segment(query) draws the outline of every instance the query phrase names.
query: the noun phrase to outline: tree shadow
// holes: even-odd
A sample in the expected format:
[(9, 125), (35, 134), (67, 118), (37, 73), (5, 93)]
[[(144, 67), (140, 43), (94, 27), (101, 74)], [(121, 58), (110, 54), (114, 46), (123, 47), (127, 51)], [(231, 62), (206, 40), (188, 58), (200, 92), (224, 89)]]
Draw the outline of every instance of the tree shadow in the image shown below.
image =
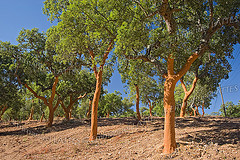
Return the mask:
[(8, 128), (12, 127), (16, 127), (16, 125), (19, 126), (25, 125), (27, 123), (23, 122), (19, 122), (15, 121), (13, 122), (9, 121), (11, 122), (1, 122), (0, 125), (0, 129)]
[[(18, 128), (13, 131), (7, 131), (1, 132), (0, 130), (0, 136), (15, 135), (31, 135), (44, 134), (52, 132), (57, 132), (65, 130), (82, 126), (89, 127), (90, 127), (91, 123), (91, 119), (72, 119), (69, 121), (61, 121), (55, 120), (51, 128), (45, 126), (47, 125), (42, 123), (38, 125), (37, 121), (33, 121), (17, 123), (13, 124), (5, 125), (0, 126), (2, 128), (14, 127)], [(98, 126), (105, 126), (124, 125), (130, 125), (139, 126), (146, 125), (147, 121), (147, 119), (144, 121), (139, 121), (135, 118), (99, 118), (98, 121)], [(33, 124), (38, 126), (33, 127), (29, 126), (32, 122)], [(156, 119), (152, 119), (152, 121), (156, 121), (160, 118), (154, 118)], [(24, 125), (28, 124), (28, 126)]]
[[(46, 124), (38, 124), (40, 125), (33, 127), (31, 127), (23, 126), (27, 123), (19, 123), (22, 125), (16, 124), (14, 124), (9, 127), (16, 127), (17, 129), (13, 131), (10, 131), (0, 132), (0, 136), (15, 135), (30, 135), (34, 136), (35, 135), (48, 133), (53, 132), (59, 132), (65, 130), (82, 126), (88, 126), (88, 122), (87, 122), (83, 120), (77, 120), (71, 119), (73, 120), (67, 121), (56, 122), (51, 126), (53, 127), (46, 127)], [(29, 123), (31, 123), (30, 121)]]
[(189, 142), (205, 143), (206, 144), (211, 143), (209, 142), (220, 144), (218, 145), (231, 144), (240, 144), (240, 127), (239, 123), (225, 120), (221, 119), (217, 119), (219, 120), (210, 120), (206, 122), (205, 122), (204, 126), (207, 126), (213, 129), (197, 131), (189, 133), (184, 137), (179, 139), (182, 141)]
[(176, 128), (181, 128), (194, 127), (198, 126), (199, 127), (210, 127), (218, 125), (219, 121), (222, 121), (220, 120), (214, 120), (213, 118), (207, 117), (189, 117), (181, 118), (177, 117), (176, 120)]

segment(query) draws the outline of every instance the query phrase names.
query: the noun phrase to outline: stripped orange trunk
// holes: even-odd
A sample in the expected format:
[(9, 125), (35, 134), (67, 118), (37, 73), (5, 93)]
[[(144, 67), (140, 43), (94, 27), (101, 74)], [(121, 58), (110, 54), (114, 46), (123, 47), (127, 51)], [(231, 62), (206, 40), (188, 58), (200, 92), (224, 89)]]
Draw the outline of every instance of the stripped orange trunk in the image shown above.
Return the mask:
[(49, 105), (47, 105), (49, 109), (49, 115), (47, 125), (47, 127), (51, 127), (53, 122), (54, 117), (54, 113), (60, 102), (60, 100), (57, 101), (54, 107), (53, 103), (56, 92), (56, 87), (58, 83), (59, 80), (58, 77), (55, 77), (54, 84), (53, 82), (51, 97), (49, 98), (49, 102), (47, 104)]
[(202, 108), (202, 117), (203, 117), (205, 113), (204, 110), (204, 103), (203, 101)]
[(153, 107), (151, 103), (151, 102), (148, 97), (146, 97), (148, 101), (149, 105), (149, 112), (151, 118), (152, 116), (152, 111)]
[(109, 118), (110, 114), (109, 110), (107, 114), (106, 113), (106, 118)]
[(153, 108), (151, 106), (149, 111), (150, 113), (150, 117), (152, 117), (152, 110)]
[[(97, 67), (98, 66), (94, 65), (93, 70), (95, 75), (96, 81), (96, 87), (92, 104), (91, 124), (91, 130), (89, 140), (91, 141), (96, 139), (97, 137), (97, 117), (98, 105), (101, 92), (102, 79), (103, 69), (104, 65), (109, 54), (113, 47), (114, 43), (114, 42), (112, 39), (109, 43), (109, 44), (108, 48), (103, 57), (102, 63), (99, 68), (99, 72), (97, 69)], [(93, 61), (95, 60), (95, 56), (93, 52), (93, 50), (89, 49), (89, 53)]]
[(194, 112), (194, 116), (195, 118), (197, 114), (196, 109), (195, 110), (192, 106), (193, 114)]
[(175, 105), (174, 92), (176, 83), (181, 79), (186, 72), (190, 69), (191, 65), (199, 56), (196, 52), (193, 55), (189, 57), (187, 61), (182, 68), (178, 73), (174, 73), (174, 57), (171, 55), (168, 56), (167, 65), (167, 74), (163, 75), (163, 76), (166, 80), (164, 86), (164, 107), (165, 115), (164, 134), (164, 146), (163, 153), (168, 154), (172, 153), (176, 149), (175, 130)]
[(190, 96), (193, 92), (196, 86), (198, 79), (196, 76), (195, 79), (194, 78), (193, 83), (191, 88), (188, 92), (182, 78), (181, 81), (180, 79), (182, 87), (184, 90), (185, 95), (183, 101), (181, 108), (180, 117), (184, 117), (186, 113), (187, 103), (188, 100)]
[[(62, 107), (65, 113), (65, 117), (68, 122), (70, 119), (70, 109), (63, 107)], [(62, 104), (62, 106), (63, 106), (63, 105)]]
[(28, 121), (33, 120), (34, 108), (33, 106), (31, 109), (30, 115)]
[(176, 83), (176, 80), (171, 77), (168, 77), (165, 82), (164, 87), (164, 109), (165, 115), (164, 134), (164, 148), (163, 153), (172, 153), (176, 149), (175, 130), (175, 106), (174, 91)]
[[(37, 98), (43, 100), (44, 104), (49, 108), (49, 116), (47, 124), (47, 127), (51, 127), (53, 122), (54, 114), (54, 112), (58, 106), (60, 102), (59, 99), (53, 108), (53, 105), (54, 99), (56, 92), (56, 87), (58, 83), (58, 76), (54, 77), (54, 82), (51, 90), (51, 94), (50, 98), (47, 99), (46, 97), (40, 96), (30, 87), (25, 83), (24, 86)], [(16, 75), (17, 78), (19, 82), (19, 84), (22, 84), (20, 78)]]
[(65, 117), (68, 122), (71, 118), (72, 112), (72, 110), (73, 106), (75, 102), (76, 102), (80, 99), (85, 97), (86, 96), (86, 92), (83, 96), (80, 96), (74, 99), (73, 100), (73, 96), (71, 94), (70, 97), (70, 101), (68, 106), (66, 108), (64, 102), (63, 103), (64, 100), (59, 99), (60, 102), (63, 109), (65, 113)]
[(198, 109), (198, 106), (196, 104), (196, 114), (200, 116), (201, 116)]
[(93, 101), (89, 100), (89, 108), (86, 116), (87, 116), (88, 119), (90, 117), (91, 107), (92, 102)]
[(51, 127), (53, 122), (54, 116), (54, 111), (52, 105), (47, 106), (49, 107), (49, 115), (47, 125), (47, 127)]
[(73, 105), (70, 101), (70, 103), (68, 107), (65, 107), (64, 103), (61, 101), (61, 105), (64, 111), (66, 120), (69, 121), (71, 117), (71, 108)]
[(100, 96), (102, 81), (102, 75), (103, 71), (101, 69), (97, 74), (96, 80), (97, 79), (96, 83), (96, 87), (93, 100), (92, 106), (91, 123), (91, 131), (89, 140), (91, 141), (96, 139), (97, 137), (97, 117), (98, 105)]
[(139, 98), (140, 100), (139, 93), (139, 88), (137, 84), (135, 84), (136, 92), (136, 107), (137, 117), (140, 122), (141, 118), (141, 117), (139, 109)]
[(7, 106), (3, 106), (2, 111), (1, 109), (0, 120), (2, 119), (2, 116), (8, 107)]
[(44, 113), (43, 112), (40, 120), (40, 122), (42, 122), (44, 117)]

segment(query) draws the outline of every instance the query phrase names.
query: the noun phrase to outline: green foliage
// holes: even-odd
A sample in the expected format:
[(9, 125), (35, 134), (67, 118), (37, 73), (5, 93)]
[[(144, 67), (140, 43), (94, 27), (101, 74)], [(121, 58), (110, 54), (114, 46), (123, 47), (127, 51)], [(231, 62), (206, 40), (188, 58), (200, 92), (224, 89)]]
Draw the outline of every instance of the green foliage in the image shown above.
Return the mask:
[(209, 115), (215, 116), (219, 116), (221, 114), (218, 112), (213, 112)]
[(88, 111), (89, 107), (89, 99), (85, 98), (83, 100), (82, 98), (80, 105), (75, 105), (72, 113), (73, 117), (78, 118), (86, 118), (86, 115)]
[(110, 115), (114, 115), (118, 116), (119, 115), (123, 112), (125, 111), (122, 111), (122, 100), (121, 93), (117, 91), (113, 92), (115, 93), (108, 93), (104, 95), (101, 99), (99, 103), (99, 111), (98, 109), (99, 116), (103, 117), (107, 115), (109, 113)]
[(134, 104), (130, 99), (125, 97), (122, 101), (122, 106), (123, 104), (121, 116), (124, 117), (131, 117), (135, 116), (134, 112), (132, 108), (134, 105)]
[(156, 101), (158, 102), (154, 103), (155, 107), (153, 109), (153, 115), (161, 117), (164, 117), (165, 116), (163, 102), (161, 101)]
[(46, 0), (44, 3), (43, 13), (47, 15), (48, 17), (49, 15), (49, 19), (52, 23), (55, 19), (60, 20), (59, 18), (62, 13), (67, 7), (69, 4), (69, 0)]
[(23, 106), (22, 93), (21, 94), (22, 91), (17, 83), (17, 82), (14, 75), (15, 70), (14, 69), (15, 62), (13, 56), (14, 58), (14, 52), (18, 50), (16, 46), (12, 45), (8, 42), (4, 42), (0, 41), (0, 86), (1, 90), (0, 95), (0, 106), (7, 106), (6, 114), (3, 115), (3, 118), (6, 118), (6, 115), (8, 115), (8, 118), (15, 119), (19, 118), (18, 117), (17, 113), (18, 114), (17, 110), (21, 107)]
[[(234, 102), (229, 102), (225, 103), (226, 112), (226, 116), (228, 117), (232, 117), (237, 118), (235, 117), (240, 117), (240, 100), (239, 103), (236, 105), (232, 103)], [(219, 110), (222, 116), (224, 116), (223, 106), (222, 104), (220, 109), (221, 110)]]
[(145, 107), (140, 107), (140, 112), (142, 117), (149, 116), (149, 109)]

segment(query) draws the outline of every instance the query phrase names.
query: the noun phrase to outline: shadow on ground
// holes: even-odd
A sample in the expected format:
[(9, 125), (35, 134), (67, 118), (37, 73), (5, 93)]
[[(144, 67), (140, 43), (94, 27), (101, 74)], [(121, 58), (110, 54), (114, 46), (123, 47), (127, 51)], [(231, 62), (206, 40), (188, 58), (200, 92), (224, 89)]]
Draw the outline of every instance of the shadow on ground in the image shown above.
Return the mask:
[(239, 120), (235, 122), (234, 119), (228, 118), (216, 118), (216, 119), (204, 117), (204, 118), (197, 117), (199, 118), (193, 118), (190, 124), (184, 124), (180, 122), (176, 125), (180, 128), (189, 127), (209, 127), (209, 130), (203, 130), (187, 133), (189, 134), (179, 140), (182, 140), (180, 141), (191, 142), (203, 143), (207, 144), (212, 142), (213, 143), (217, 143), (218, 145), (231, 144), (240, 144), (240, 127)]

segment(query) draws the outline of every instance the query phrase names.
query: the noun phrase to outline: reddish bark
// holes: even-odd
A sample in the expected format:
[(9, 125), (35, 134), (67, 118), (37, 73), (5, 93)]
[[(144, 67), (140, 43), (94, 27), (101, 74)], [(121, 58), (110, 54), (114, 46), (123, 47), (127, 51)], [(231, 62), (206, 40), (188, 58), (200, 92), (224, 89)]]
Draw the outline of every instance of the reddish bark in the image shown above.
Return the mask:
[(167, 74), (163, 75), (163, 76), (166, 80), (164, 86), (164, 106), (165, 116), (164, 135), (164, 146), (163, 153), (168, 154), (173, 153), (176, 148), (175, 129), (175, 105), (174, 92), (176, 83), (180, 80), (185, 73), (190, 69), (191, 65), (199, 56), (196, 52), (193, 55), (189, 57), (187, 61), (182, 68), (176, 75), (174, 72), (174, 59), (171, 54), (168, 56), (167, 65)]
[(51, 95), (49, 99), (46, 98), (38, 95), (37, 94), (34, 90), (33, 92), (33, 89), (26, 84), (24, 84), (25, 87), (31, 92), (32, 92), (35, 97), (39, 99), (43, 100), (44, 103), (47, 107), (48, 105), (49, 111), (49, 116), (47, 124), (47, 127), (51, 127), (53, 122), (54, 114), (54, 112), (58, 106), (60, 102), (60, 101), (59, 99), (55, 105), (54, 107), (53, 103), (56, 92), (56, 87), (58, 83), (58, 76), (56, 76), (54, 80), (53, 87), (52, 85)]
[(152, 104), (148, 97), (146, 96), (147, 99), (149, 104), (149, 112), (151, 118), (152, 116), (152, 110), (154, 106)]
[(98, 106), (100, 95), (101, 90), (102, 78), (102, 70), (100, 70), (97, 75), (96, 88), (94, 95), (92, 106), (91, 123), (91, 131), (89, 140), (91, 141), (96, 139), (97, 137), (97, 116)]
[(71, 118), (72, 109), (74, 104), (75, 103), (80, 99), (84, 98), (86, 96), (86, 92), (83, 96), (80, 96), (73, 100), (72, 97), (72, 95), (70, 95), (70, 101), (68, 106), (66, 108), (63, 101), (65, 100), (60, 100), (60, 103), (65, 113), (65, 117), (68, 122)]
[(5, 112), (8, 107), (9, 106), (4, 105), (6, 106), (1, 106), (0, 121), (2, 118), (2, 116)]
[(167, 78), (164, 85), (164, 107), (165, 115), (164, 134), (164, 149), (163, 153), (172, 153), (176, 149), (175, 130), (175, 106), (174, 93), (175, 83), (176, 83), (172, 77)]
[(137, 117), (140, 122), (141, 118), (141, 117), (139, 109), (139, 102), (140, 98), (139, 93), (139, 88), (137, 84), (135, 84), (136, 92), (136, 107)]
[(86, 116), (87, 116), (88, 119), (90, 116), (91, 108), (92, 100), (89, 100), (89, 108)]
[(196, 114), (199, 116), (201, 116), (198, 109), (198, 106), (196, 104)]
[(190, 96), (193, 92), (196, 86), (196, 84), (198, 80), (199, 79), (195, 76), (194, 80), (193, 81), (191, 89), (188, 91), (187, 90), (187, 89), (184, 83), (183, 79), (180, 79), (181, 84), (185, 94), (182, 105), (180, 115), (180, 117), (184, 117), (186, 113), (187, 102)]
[(31, 109), (31, 110), (28, 121), (33, 120), (34, 108), (33, 106)]
[(195, 110), (192, 106), (193, 114), (194, 112), (194, 117), (196, 117), (196, 108)]
[[(29, 118), (28, 121), (33, 120), (34, 108), (34, 106), (32, 106)], [(32, 105), (34, 104), (34, 100), (32, 100)]]
[(109, 110), (107, 114), (106, 113), (106, 118), (109, 118), (110, 114)]
[(204, 110), (204, 101), (202, 104), (202, 117), (203, 117), (205, 113)]
[(193, 115), (193, 111), (190, 111), (190, 114), (188, 115), (192, 116)]
[[(102, 80), (103, 68), (110, 52), (112, 49), (115, 41), (111, 40), (108, 46), (108, 48), (103, 57), (103, 60), (101, 66), (100, 64), (98, 71), (96, 65), (94, 65), (93, 70), (95, 75), (96, 81), (96, 87), (92, 104), (91, 124), (91, 130), (89, 140), (91, 141), (96, 139), (97, 137), (97, 114), (98, 106), (101, 90)], [(93, 61), (95, 60), (95, 56), (93, 52), (93, 50), (89, 49), (89, 52), (91, 57)]]
[(44, 113), (43, 112), (40, 120), (40, 122), (42, 122), (44, 117)]

